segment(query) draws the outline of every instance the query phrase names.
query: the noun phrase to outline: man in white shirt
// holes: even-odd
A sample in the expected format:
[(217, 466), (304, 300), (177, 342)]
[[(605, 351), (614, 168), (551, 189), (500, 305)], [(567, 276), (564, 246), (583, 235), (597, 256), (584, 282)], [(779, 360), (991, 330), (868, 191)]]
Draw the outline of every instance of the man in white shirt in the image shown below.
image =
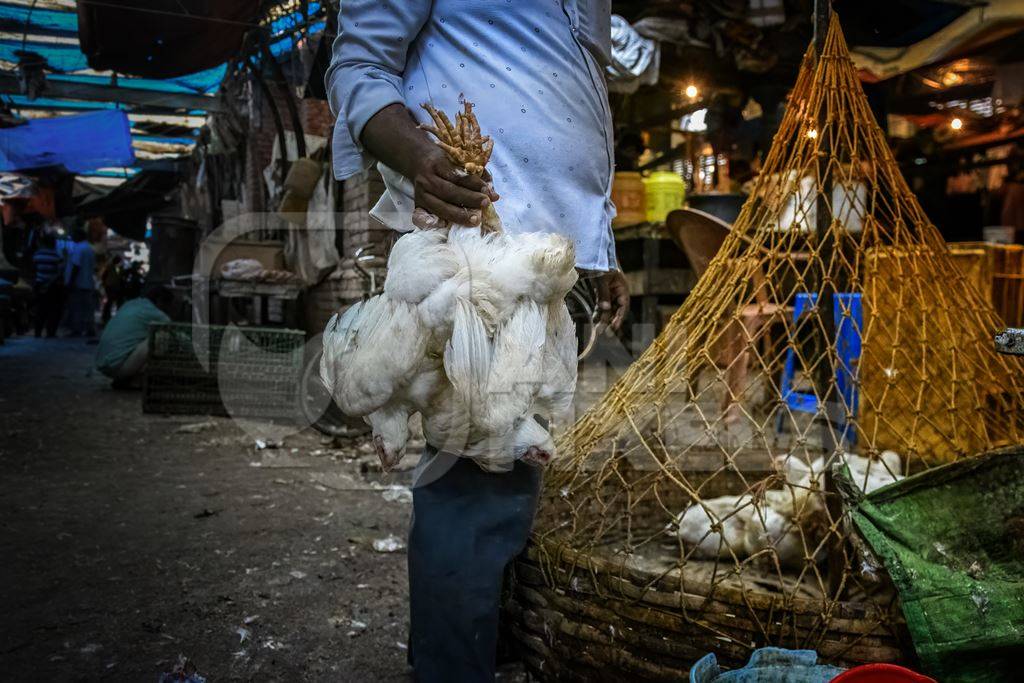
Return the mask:
[[(413, 208), (420, 207), (455, 225), (479, 225), (482, 209), (495, 200), (506, 232), (557, 232), (574, 239), (579, 269), (599, 274), (602, 310), (615, 327), (620, 324), (629, 300), (624, 278), (616, 266), (610, 193), (613, 171), (611, 119), (603, 73), (610, 53), (610, 0), (552, 0), (514, 3), (510, 0), (346, 0), (342, 5), (338, 35), (327, 80), (332, 109), (338, 117), (333, 140), (335, 177), (345, 179), (378, 162), (387, 190), (371, 214), (394, 230), (410, 230)], [(443, 460), (444, 474), (417, 479), (409, 551), (411, 619), (410, 658), (418, 681), (492, 681), (494, 676), (499, 601), (504, 568), (527, 542), (540, 487), (540, 470), (520, 462), (507, 474), (486, 474), (469, 460), (427, 448), (420, 471)], [(493, 189), (477, 177), (461, 175), (418, 124), (430, 121), (419, 105), (425, 101), (450, 114), (460, 108), (461, 96), (473, 103), (483, 131), (495, 141), (489, 168)]]

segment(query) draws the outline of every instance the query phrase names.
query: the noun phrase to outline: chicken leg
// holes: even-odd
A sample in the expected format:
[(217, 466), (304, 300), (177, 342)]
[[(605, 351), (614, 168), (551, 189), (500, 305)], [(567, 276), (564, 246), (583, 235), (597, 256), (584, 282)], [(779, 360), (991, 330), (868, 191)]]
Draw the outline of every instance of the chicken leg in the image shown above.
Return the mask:
[[(430, 115), (434, 125), (421, 124), (420, 128), (432, 134), (436, 139), (438, 144), (446, 153), (450, 161), (468, 174), (484, 177), (486, 166), (493, 150), (493, 141), (489, 136), (483, 135), (476, 116), (473, 112), (473, 104), (467, 100), (463, 100), (463, 112), (457, 112), (454, 125), (448, 116), (427, 102), (421, 105)], [(502, 232), (502, 227), (500, 219), (494, 208), (493, 203), (489, 203), (482, 212), (481, 233)], [(421, 220), (431, 221), (422, 216)]]

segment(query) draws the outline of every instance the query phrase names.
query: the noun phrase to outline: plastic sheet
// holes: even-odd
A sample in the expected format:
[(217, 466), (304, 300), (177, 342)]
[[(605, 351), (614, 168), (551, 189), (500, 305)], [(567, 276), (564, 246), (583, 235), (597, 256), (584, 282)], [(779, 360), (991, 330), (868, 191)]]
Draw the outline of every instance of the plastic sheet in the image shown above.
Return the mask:
[(611, 40), (612, 58), (611, 63), (607, 68), (612, 89), (619, 92), (633, 92), (642, 84), (650, 85), (657, 82), (659, 69), (660, 51), (658, 43), (654, 40), (642, 37), (625, 19), (617, 15), (611, 15)]
[(56, 166), (63, 166), (75, 173), (106, 167), (131, 166), (135, 160), (127, 115), (122, 111), (102, 111), (85, 114), (48, 119), (33, 120), (23, 125), (0, 130), (0, 171), (14, 171)]
[(922, 472), (863, 497), (843, 474), (836, 479), (845, 499), (851, 502), (850, 516), (876, 556), (882, 560), (898, 590), (907, 625), (924, 669), (939, 680), (949, 682), (1019, 680), (1020, 654), (1024, 649), (1024, 527), (1024, 449), (1013, 447)]

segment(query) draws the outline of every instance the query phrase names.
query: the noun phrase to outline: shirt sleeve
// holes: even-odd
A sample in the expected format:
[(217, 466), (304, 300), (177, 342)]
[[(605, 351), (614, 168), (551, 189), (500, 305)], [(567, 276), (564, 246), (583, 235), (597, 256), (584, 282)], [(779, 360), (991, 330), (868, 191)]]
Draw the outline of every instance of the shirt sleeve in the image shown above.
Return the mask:
[(332, 112), (337, 118), (333, 138), (334, 170), (336, 178), (343, 179), (361, 171), (373, 162), (365, 154), (359, 141), (366, 122), (380, 110), (394, 103), (403, 103), (402, 82), (409, 49), (430, 15), (433, 0), (344, 0), (339, 15), (339, 31), (333, 45), (332, 61), (326, 75), (327, 92)]

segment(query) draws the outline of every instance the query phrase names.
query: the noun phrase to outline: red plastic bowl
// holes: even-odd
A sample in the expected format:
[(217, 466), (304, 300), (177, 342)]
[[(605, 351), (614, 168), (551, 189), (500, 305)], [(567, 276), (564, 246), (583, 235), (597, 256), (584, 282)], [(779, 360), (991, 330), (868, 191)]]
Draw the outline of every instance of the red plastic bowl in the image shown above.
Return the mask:
[(862, 665), (846, 671), (833, 679), (831, 683), (937, 683), (934, 679), (894, 664), (875, 663)]

